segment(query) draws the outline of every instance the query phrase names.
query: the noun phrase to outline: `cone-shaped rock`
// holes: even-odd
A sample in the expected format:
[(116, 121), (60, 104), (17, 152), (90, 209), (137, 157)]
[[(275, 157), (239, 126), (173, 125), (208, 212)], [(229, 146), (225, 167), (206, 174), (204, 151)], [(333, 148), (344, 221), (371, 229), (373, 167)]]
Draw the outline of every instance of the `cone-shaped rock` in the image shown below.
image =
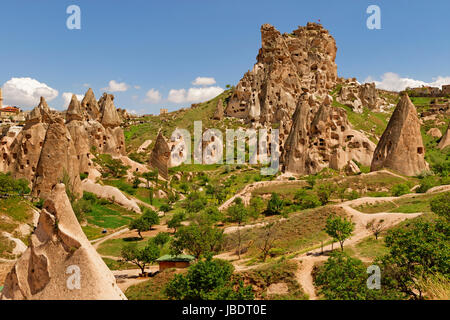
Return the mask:
[(46, 201), (40, 215), (38, 225), (31, 237), (29, 247), (16, 263), (8, 275), (0, 299), (29, 300), (95, 300), (99, 299), (106, 300), (127, 299), (117, 285), (113, 275), (92, 246), (84, 234), (78, 222), (72, 209), (63, 184), (57, 184), (52, 191), (50, 196)]
[(154, 168), (154, 169), (158, 169), (158, 172), (163, 178), (168, 179), (168, 170), (170, 163), (170, 153), (171, 151), (167, 142), (164, 137), (160, 131), (155, 142), (155, 145), (152, 151), (150, 161), (150, 166)]
[(222, 120), (224, 115), (223, 104), (222, 99), (219, 99), (215, 112), (213, 116), (213, 119), (216, 120)]
[(102, 114), (101, 119), (101, 124), (105, 127), (116, 127), (120, 125), (121, 124), (121, 120), (114, 105), (114, 96), (110, 94), (105, 93), (102, 97), (99, 102), (100, 109)]
[(27, 115), (26, 120), (27, 123), (48, 122), (50, 121), (50, 116), (51, 112), (46, 101), (44, 97), (42, 97), (41, 96), (39, 105), (36, 107)]
[(70, 183), (69, 188), (74, 194), (81, 194), (78, 160), (74, 144), (62, 118), (56, 118), (49, 126), (43, 144), (39, 160), (33, 185), (33, 195), (46, 199), (54, 186), (59, 182), (64, 181)]
[(415, 107), (406, 93), (403, 93), (399, 102), (395, 109), (387, 126), (376, 148), (371, 165), (371, 171), (375, 171), (384, 168), (391, 169), (408, 176), (414, 176), (428, 169), (428, 165), (424, 158), (425, 152), (420, 129), (420, 124)]
[(99, 106), (92, 89), (90, 88), (89, 88), (84, 97), (81, 103), (81, 108), (86, 111), (90, 119), (95, 120), (99, 120), (100, 118), (100, 110)]
[(83, 120), (84, 118), (80, 103), (77, 98), (76, 95), (73, 94), (69, 105), (66, 114), (66, 121), (69, 122), (75, 120)]
[(442, 138), (441, 139), (438, 145), (438, 148), (442, 150), (443, 149), (450, 145), (450, 123), (449, 125), (446, 132)]

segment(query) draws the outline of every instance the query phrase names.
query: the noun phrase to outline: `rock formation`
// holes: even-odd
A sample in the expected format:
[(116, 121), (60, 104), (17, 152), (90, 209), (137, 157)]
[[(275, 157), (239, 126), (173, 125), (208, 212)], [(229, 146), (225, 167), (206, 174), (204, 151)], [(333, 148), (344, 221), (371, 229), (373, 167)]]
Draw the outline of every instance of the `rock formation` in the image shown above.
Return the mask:
[(438, 138), (442, 137), (442, 135), (441, 131), (437, 128), (432, 128), (428, 130), (426, 134), (434, 138)]
[(154, 147), (152, 151), (149, 164), (152, 168), (157, 169), (160, 176), (167, 180), (169, 176), (168, 175), (168, 168), (170, 167), (170, 163), (171, 151), (169, 146), (166, 140), (160, 131), (156, 139)]
[(387, 105), (386, 101), (379, 96), (377, 91), (375, 87), (375, 83), (369, 83), (361, 84), (357, 83), (356, 79), (347, 79), (340, 82), (341, 87), (337, 94), (336, 100), (340, 103), (351, 107), (354, 112), (363, 113), (363, 107), (366, 107), (371, 110), (379, 110), (382, 105)]
[(40, 215), (38, 225), (31, 237), (29, 247), (11, 270), (6, 279), (0, 298), (6, 300), (100, 300), (127, 299), (117, 285), (114, 276), (92, 246), (84, 234), (78, 222), (72, 209), (63, 184), (57, 184), (52, 191), (51, 195), (46, 201)]
[(79, 173), (89, 173), (93, 166), (91, 150), (94, 146), (97, 153), (107, 153), (118, 157), (126, 155), (124, 134), (120, 126), (121, 120), (115, 108), (112, 95), (104, 94), (98, 104), (91, 88), (86, 93), (81, 105), (74, 94), (65, 114), (66, 122), (62, 119), (60, 114), (51, 111), (44, 98), (41, 98), (39, 105), (28, 114), (23, 128), (3, 132), (1, 137), (2, 145), (2, 156), (0, 160), (0, 169), (4, 172), (10, 171), (15, 178), (27, 178), (33, 187), (33, 195), (41, 197), (47, 196), (54, 185), (62, 180), (64, 176), (70, 180), (73, 191), (77, 193), (81, 192)]
[(293, 117), (292, 129), (282, 149), (282, 157), (281, 161), (285, 172), (304, 175), (316, 173), (327, 167), (338, 170), (350, 167), (351, 171), (355, 171), (353, 160), (365, 165), (370, 165), (375, 146), (364, 134), (353, 129), (348, 121), (346, 111), (341, 108), (331, 106), (329, 97), (320, 103), (311, 94), (305, 93), (300, 99)]
[(399, 102), (395, 109), (385, 130), (376, 148), (371, 165), (371, 171), (375, 171), (384, 168), (391, 169), (408, 176), (414, 176), (428, 169), (428, 165), (424, 158), (425, 152), (420, 129), (420, 124), (416, 109), (407, 94), (403, 93)]
[(84, 97), (81, 103), (81, 108), (82, 110), (86, 110), (87, 115), (89, 120), (100, 120), (100, 110), (99, 106), (92, 89), (90, 88), (89, 88)]
[(450, 145), (450, 123), (446, 131), (446, 132), (442, 138), (441, 139), (438, 145), (438, 148), (442, 150), (443, 149)]
[(229, 101), (225, 111), (226, 115), (245, 119), (249, 122), (258, 122), (262, 124), (280, 123), (280, 137), (288, 134), (299, 96), (306, 91), (322, 96), (326, 95), (335, 85), (337, 78), (337, 68), (335, 63), (336, 51), (336, 45), (332, 36), (320, 24), (309, 23), (304, 27), (300, 27), (291, 34), (281, 34), (273, 26), (266, 24), (261, 27), (262, 46), (257, 57), (257, 61), (252, 70), (247, 72), (237, 85)]
[(40, 156), (33, 184), (33, 188), (32, 192), (34, 196), (41, 197), (45, 199), (49, 196), (51, 190), (56, 184), (63, 181), (68, 184), (68, 188), (75, 194), (81, 195), (80, 178), (79, 173), (79, 166), (75, 147), (71, 136), (65, 125), (62, 118), (55, 118), (53, 122), (49, 124), (45, 137)]
[(213, 116), (213, 119), (216, 120), (222, 120), (224, 115), (223, 106), (223, 104), (222, 99), (219, 99), (215, 112)]

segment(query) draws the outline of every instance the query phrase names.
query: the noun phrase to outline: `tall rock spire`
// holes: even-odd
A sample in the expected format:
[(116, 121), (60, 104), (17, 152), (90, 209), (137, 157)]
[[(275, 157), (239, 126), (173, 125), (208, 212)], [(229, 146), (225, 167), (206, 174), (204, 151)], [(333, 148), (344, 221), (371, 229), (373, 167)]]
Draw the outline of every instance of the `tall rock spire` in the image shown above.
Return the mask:
[(407, 93), (402, 93), (401, 98), (393, 113), (389, 122), (375, 150), (373, 159), (371, 165), (371, 171), (375, 171), (384, 168), (391, 169), (408, 176), (414, 176), (428, 169), (428, 165), (424, 158), (425, 152), (420, 129), (420, 124), (415, 106), (411, 101)]

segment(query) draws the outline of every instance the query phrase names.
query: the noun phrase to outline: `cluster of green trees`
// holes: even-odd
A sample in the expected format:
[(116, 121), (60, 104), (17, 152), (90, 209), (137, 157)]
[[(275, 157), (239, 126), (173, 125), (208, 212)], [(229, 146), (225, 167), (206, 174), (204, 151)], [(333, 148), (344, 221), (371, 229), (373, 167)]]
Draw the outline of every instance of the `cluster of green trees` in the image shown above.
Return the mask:
[(14, 179), (11, 175), (10, 173), (0, 173), (0, 194), (13, 194), (22, 195), (27, 194), (31, 191), (29, 187), (28, 188), (29, 183), (26, 179), (20, 178), (22, 179)]
[(137, 231), (140, 238), (143, 239), (141, 232), (147, 231), (151, 230), (154, 225), (158, 225), (160, 221), (160, 219), (158, 213), (153, 210), (146, 208), (145, 207), (143, 214), (139, 217), (131, 221), (129, 226), (130, 230), (135, 230)]
[[(375, 259), (374, 265), (379, 267), (382, 275), (380, 289), (368, 289), (367, 284), (368, 276), (366, 266), (358, 259), (350, 257), (345, 252), (333, 252), (330, 258), (315, 273), (315, 283), (319, 288), (319, 292), (327, 299), (413, 299), (421, 300), (427, 298), (427, 288), (423, 283), (430, 283), (429, 279), (450, 279), (450, 191), (434, 197), (430, 202), (431, 209), (438, 217), (434, 219), (414, 219), (399, 227), (388, 231), (384, 240), (389, 253)], [(331, 226), (341, 229), (341, 239), (345, 236), (344, 230), (350, 230), (350, 225), (345, 228), (342, 220), (338, 223), (327, 223), (327, 232), (331, 235)], [(380, 223), (368, 223), (368, 227), (379, 230)]]
[(238, 279), (233, 275), (234, 267), (227, 261), (216, 259), (212, 259), (212, 255), (208, 255), (203, 259), (199, 260), (197, 263), (190, 267), (186, 275), (176, 274), (174, 278), (166, 285), (165, 292), (170, 299), (181, 300), (254, 300), (254, 295), (251, 286), (245, 286), (242, 279)]
[(145, 275), (145, 270), (146, 266), (155, 262), (160, 256), (162, 247), (168, 242), (170, 241), (170, 236), (166, 233), (161, 232), (153, 238), (149, 239), (146, 246), (142, 248), (139, 248), (137, 243), (135, 242), (126, 245), (122, 247), (121, 254), (121, 261), (128, 262), (134, 264), (140, 268), (142, 274)]

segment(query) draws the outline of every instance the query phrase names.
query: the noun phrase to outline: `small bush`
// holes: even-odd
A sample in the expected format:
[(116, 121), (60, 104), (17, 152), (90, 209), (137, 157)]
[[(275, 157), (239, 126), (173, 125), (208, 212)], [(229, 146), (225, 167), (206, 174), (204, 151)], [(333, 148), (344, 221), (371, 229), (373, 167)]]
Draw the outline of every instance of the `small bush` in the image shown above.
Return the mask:
[(433, 176), (427, 176), (422, 179), (422, 180), (419, 187), (416, 189), (416, 193), (424, 193), (436, 185), (436, 182)]
[(396, 197), (406, 194), (407, 194), (410, 192), (410, 188), (407, 184), (401, 183), (402, 184), (397, 184), (393, 186), (391, 191), (393, 196), (397, 196)]

